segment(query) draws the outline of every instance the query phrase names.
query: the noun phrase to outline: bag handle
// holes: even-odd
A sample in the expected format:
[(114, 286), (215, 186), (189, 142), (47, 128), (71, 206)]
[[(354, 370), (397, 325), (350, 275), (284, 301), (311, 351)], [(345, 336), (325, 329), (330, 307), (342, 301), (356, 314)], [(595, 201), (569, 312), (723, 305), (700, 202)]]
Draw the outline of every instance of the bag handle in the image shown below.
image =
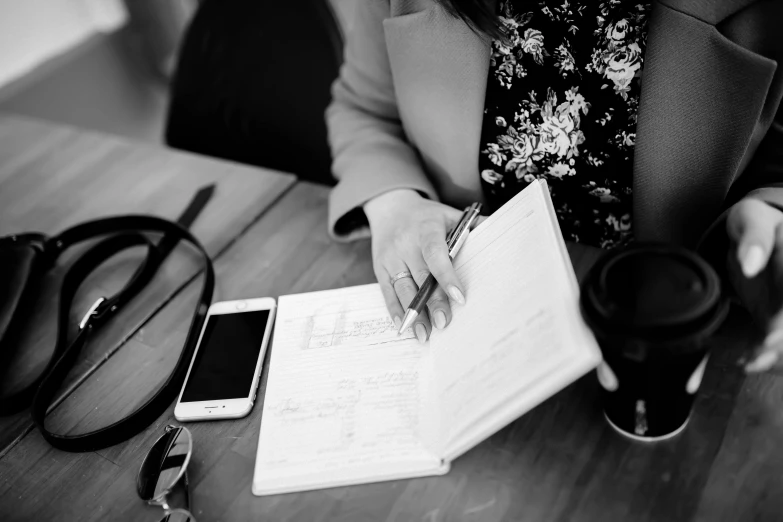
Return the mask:
[[(123, 234), (108, 238), (100, 242), (74, 262), (65, 275), (61, 284), (54, 351), (47, 365), (40, 375), (22, 389), (10, 395), (3, 397), (0, 412), (6, 414), (18, 412), (31, 405), (34, 396), (43, 379), (68, 348), (67, 340), (68, 326), (73, 298), (81, 283), (97, 266), (122, 250), (140, 245), (147, 245), (147, 254), (143, 262), (123, 288), (109, 300), (101, 299), (109, 310), (114, 307), (113, 313), (117, 311), (121, 305), (138, 293), (153, 275), (162, 259), (152, 243), (142, 234)], [(49, 240), (45, 240), (40, 244), (44, 245), (41, 263), (45, 266), (56, 261), (56, 257), (46, 250), (45, 246)], [(103, 312), (104, 307), (99, 308), (96, 303), (90, 309), (90, 314)]]
[(122, 216), (85, 223), (66, 231), (60, 237), (64, 244), (71, 244), (99, 234), (140, 231), (159, 232), (188, 242), (198, 250), (205, 262), (204, 280), (197, 306), (192, 317), (185, 344), (173, 372), (151, 398), (128, 416), (110, 425), (88, 433), (76, 435), (55, 434), (45, 427), (45, 417), (50, 404), (91, 333), (113, 315), (147, 283), (159, 265), (159, 261), (148, 257), (126, 287), (109, 299), (99, 299), (88, 311), (81, 323), (77, 336), (67, 348), (60, 350), (65, 341), (64, 325), (68, 320), (71, 302), (79, 285), (100, 262), (106, 259), (106, 253), (138, 245), (138, 234), (122, 234), (103, 242), (83, 256), (69, 272), (64, 281), (61, 296), (57, 346), (55, 353), (62, 353), (43, 378), (33, 400), (32, 415), (34, 422), (47, 441), (55, 447), (68, 451), (91, 451), (114, 445), (131, 437), (144, 429), (163, 413), (178, 393), (183, 382), (211, 301), (214, 285), (214, 270), (207, 252), (194, 236), (179, 225), (162, 219), (149, 216)]
[[(52, 446), (68, 451), (92, 451), (114, 445), (139, 433), (161, 415), (176, 396), (182, 384), (212, 298), (214, 283), (214, 270), (208, 254), (202, 245), (185, 227), (192, 223), (210, 198), (215, 188), (211, 185), (200, 190), (177, 223), (151, 216), (139, 215), (118, 216), (86, 222), (71, 228), (45, 242), (43, 250), (47, 262), (53, 263), (62, 252), (80, 242), (100, 236), (111, 235), (91, 248), (70, 267), (62, 282), (59, 299), (58, 328), (54, 353), (42, 376), (23, 390), (3, 400), (15, 404), (28, 404), (32, 394), (32, 418), (37, 427)], [(196, 249), (204, 260), (204, 280), (198, 303), (193, 315), (186, 340), (174, 370), (164, 383), (147, 401), (128, 416), (110, 425), (88, 433), (76, 435), (63, 435), (50, 432), (45, 425), (46, 414), (57, 392), (91, 334), (116, 313), (148, 284), (165, 258), (179, 241), (186, 241)], [(69, 345), (67, 340), (69, 319), (74, 296), (82, 283), (96, 267), (120, 251), (137, 246), (147, 246), (147, 256), (123, 288), (111, 297), (97, 299), (80, 322), (76, 337)], [(164, 233), (163, 240), (156, 246), (143, 232)]]

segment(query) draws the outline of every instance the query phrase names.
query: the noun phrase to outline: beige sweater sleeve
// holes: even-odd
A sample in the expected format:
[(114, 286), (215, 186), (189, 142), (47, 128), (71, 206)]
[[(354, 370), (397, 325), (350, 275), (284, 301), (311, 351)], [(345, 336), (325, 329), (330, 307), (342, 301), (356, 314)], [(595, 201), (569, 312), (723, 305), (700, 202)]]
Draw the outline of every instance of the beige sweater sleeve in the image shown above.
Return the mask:
[(356, 6), (352, 27), (347, 37), (343, 63), (339, 76), (332, 86), (332, 101), (326, 112), (328, 134), (333, 160), (332, 171), (338, 182), (330, 194), (328, 224), (332, 237), (338, 240), (347, 241), (369, 236), (369, 228), (361, 205), (374, 197), (393, 189), (406, 188), (415, 190), (432, 199), (436, 199), (436, 194), (423, 169), (417, 153), (406, 140), (398, 112), (382, 21), (389, 16), (389, 2), (381, 0), (358, 0)]

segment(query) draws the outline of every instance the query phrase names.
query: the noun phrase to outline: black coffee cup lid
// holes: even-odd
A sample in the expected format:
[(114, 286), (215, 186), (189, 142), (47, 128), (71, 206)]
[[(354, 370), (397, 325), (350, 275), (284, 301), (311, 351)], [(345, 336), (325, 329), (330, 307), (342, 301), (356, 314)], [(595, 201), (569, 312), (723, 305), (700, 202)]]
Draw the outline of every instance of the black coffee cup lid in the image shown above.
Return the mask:
[(583, 288), (583, 307), (592, 326), (612, 331), (628, 333), (632, 332), (646, 336), (665, 337), (669, 333), (680, 335), (718, 313), (721, 306), (721, 290), (720, 279), (710, 265), (695, 253), (685, 249), (668, 245), (640, 244), (624, 250), (607, 254), (593, 268)]

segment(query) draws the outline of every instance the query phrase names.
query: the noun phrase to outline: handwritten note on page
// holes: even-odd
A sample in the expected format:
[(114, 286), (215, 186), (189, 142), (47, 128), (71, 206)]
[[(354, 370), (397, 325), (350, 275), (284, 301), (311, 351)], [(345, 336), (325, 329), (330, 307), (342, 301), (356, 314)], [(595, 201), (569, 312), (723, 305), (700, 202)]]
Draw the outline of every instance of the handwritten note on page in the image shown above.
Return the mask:
[(258, 495), (362, 482), (446, 472), (439, 456), (435, 454), (437, 414), (431, 402), (432, 360), (429, 346), (420, 344), (411, 333), (398, 337), (387, 311), (378, 284), (280, 297), (262, 420), (253, 490)]
[(398, 337), (377, 284), (280, 297), (259, 437), (253, 492), (260, 495), (445, 473), (449, 462), (593, 368), (601, 357), (594, 339), (578, 311), (578, 289), (545, 184), (534, 182), (475, 229), (453, 263), (466, 289), (466, 305), (453, 305), (453, 320), (445, 330), (434, 330), (429, 343), (422, 346), (410, 331)]

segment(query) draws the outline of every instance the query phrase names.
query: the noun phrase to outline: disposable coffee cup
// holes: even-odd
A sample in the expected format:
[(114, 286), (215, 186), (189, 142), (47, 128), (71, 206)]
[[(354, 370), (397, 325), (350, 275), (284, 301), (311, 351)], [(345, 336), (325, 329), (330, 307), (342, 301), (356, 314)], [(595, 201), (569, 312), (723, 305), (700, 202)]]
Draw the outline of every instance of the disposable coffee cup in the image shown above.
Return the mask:
[(721, 281), (710, 265), (692, 251), (672, 246), (655, 244), (638, 244), (626, 249), (608, 253), (593, 267), (582, 286), (581, 307), (585, 320), (595, 333), (603, 355), (603, 361), (597, 370), (598, 378), (603, 388), (603, 407), (606, 420), (620, 433), (636, 440), (655, 441), (672, 437), (685, 429), (709, 356), (710, 338), (727, 316), (729, 301), (721, 296)]

